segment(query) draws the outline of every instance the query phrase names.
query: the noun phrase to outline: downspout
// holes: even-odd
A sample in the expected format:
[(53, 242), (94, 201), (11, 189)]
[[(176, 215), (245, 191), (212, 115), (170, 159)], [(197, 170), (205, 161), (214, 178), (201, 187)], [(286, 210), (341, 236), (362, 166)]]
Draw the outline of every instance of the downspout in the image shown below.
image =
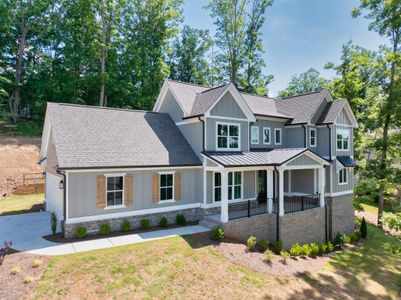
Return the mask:
[(329, 160), (331, 163), (332, 159), (332, 127), (331, 129), (330, 124), (327, 124), (327, 127), (329, 131)]
[(66, 205), (66, 195), (67, 181), (65, 171), (61, 171), (57, 166), (56, 170), (57, 174), (62, 175), (63, 177), (63, 183), (64, 181), (63, 188), (63, 212), (64, 220), (63, 224), (64, 224), (67, 218)]
[(304, 123), (302, 126), (304, 129), (304, 148), (307, 148), (307, 125), (306, 127)]
[[(276, 220), (276, 241), (279, 241), (280, 233), (280, 229), (279, 218), (280, 204), (278, 200), (277, 203)], [(275, 165), (273, 175), (273, 199), (276, 199), (276, 176), (277, 168)]]
[(198, 117), (198, 118), (201, 123), (202, 121), (202, 151), (205, 152), (205, 124), (204, 120), (201, 119), (201, 116)]

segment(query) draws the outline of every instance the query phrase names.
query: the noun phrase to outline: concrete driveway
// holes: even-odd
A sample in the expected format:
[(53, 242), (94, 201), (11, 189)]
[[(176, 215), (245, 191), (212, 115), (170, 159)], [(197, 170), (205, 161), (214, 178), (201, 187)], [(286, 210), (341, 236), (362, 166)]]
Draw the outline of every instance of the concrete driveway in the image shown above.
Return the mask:
[(59, 255), (75, 253), (118, 246), (126, 245), (170, 237), (184, 235), (192, 234), (209, 231), (209, 229), (199, 225), (182, 227), (128, 235), (119, 236), (78, 242), (61, 244), (48, 241), (41, 237), (51, 234), (50, 221), (50, 212), (38, 212), (36, 213), (29, 213), (17, 215), (4, 216), (0, 217), (0, 244), (11, 239), (13, 243), (12, 248), (16, 250), (34, 254), (47, 255)]

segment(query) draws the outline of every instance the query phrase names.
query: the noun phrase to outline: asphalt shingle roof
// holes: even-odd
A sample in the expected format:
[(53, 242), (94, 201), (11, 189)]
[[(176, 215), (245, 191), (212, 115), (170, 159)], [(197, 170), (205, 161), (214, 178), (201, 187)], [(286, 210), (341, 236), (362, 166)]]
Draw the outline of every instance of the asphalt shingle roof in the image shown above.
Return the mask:
[(178, 99), (176, 100), (180, 101), (182, 107), (187, 115), (190, 115), (196, 98), (197, 94), (207, 90), (211, 88), (210, 87), (206, 87), (177, 81), (172, 80), (168, 80), (168, 84), (169, 86), (172, 90), (174, 94)]
[(247, 103), (253, 113), (257, 115), (269, 116), (283, 118), (292, 118), (292, 116), (286, 113), (277, 111), (276, 99), (262, 96), (254, 95), (246, 93), (241, 93), (242, 96)]
[(229, 85), (223, 85), (215, 88), (209, 89), (204, 91), (197, 94), (190, 114), (192, 116), (203, 115), (225, 91)]
[(349, 156), (336, 156), (337, 160), (345, 167), (356, 167), (359, 165)]
[(339, 99), (328, 103), (325, 108), (318, 120), (316, 124), (330, 124), (334, 123), (337, 117), (343, 108), (346, 102), (347, 101), (343, 99)]
[(168, 114), (129, 110), (76, 105), (48, 103), (48, 110), (58, 160), (59, 168), (85, 168), (108, 167), (132, 167), (201, 165), (201, 162)]

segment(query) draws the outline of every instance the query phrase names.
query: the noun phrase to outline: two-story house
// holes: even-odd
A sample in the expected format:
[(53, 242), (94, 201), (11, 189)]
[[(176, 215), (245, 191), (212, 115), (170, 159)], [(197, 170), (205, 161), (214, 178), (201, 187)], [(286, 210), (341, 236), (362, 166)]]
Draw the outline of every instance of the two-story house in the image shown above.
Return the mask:
[(330, 238), (338, 232), (351, 232), (354, 227), (352, 202), (354, 181), (353, 168), (353, 129), (358, 126), (347, 100), (333, 100), (327, 90), (281, 99), (276, 99), (244, 93), (231, 84), (210, 88), (166, 79), (152, 112), (63, 104), (48, 103), (39, 161), (46, 166), (46, 210), (57, 212), (59, 219), (63, 220), (65, 237), (73, 236), (76, 226), (86, 226), (89, 232), (97, 232), (101, 223), (108, 223), (117, 231), (122, 220), (127, 219), (137, 228), (141, 219), (147, 218), (156, 226), (161, 216), (166, 216), (173, 223), (178, 212), (184, 213), (188, 221), (198, 221), (207, 226), (223, 225), (229, 236), (243, 240), (251, 234), (271, 240), (281, 239), (287, 247), (296, 242), (318, 241)]

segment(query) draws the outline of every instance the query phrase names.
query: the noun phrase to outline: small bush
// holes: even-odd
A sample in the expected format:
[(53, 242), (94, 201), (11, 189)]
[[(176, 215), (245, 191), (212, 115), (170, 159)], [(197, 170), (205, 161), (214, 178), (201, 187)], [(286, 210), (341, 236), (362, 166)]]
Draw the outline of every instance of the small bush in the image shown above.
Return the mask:
[(165, 217), (163, 217), (160, 219), (159, 226), (160, 227), (164, 228), (168, 226), (168, 219)]
[(350, 235), (344, 235), (343, 240), (345, 244), (350, 244), (352, 241), (352, 239)]
[(266, 249), (268, 250), (264, 251), (264, 255), (267, 262), (270, 263), (271, 263), (274, 257), (274, 255), (273, 251), (269, 250), (271, 249)]
[(75, 232), (75, 236), (80, 239), (81, 239), (85, 238), (87, 233), (87, 229), (84, 227), (80, 227), (76, 228)]
[(214, 240), (222, 240), (220, 239), (224, 238), (224, 229), (221, 227), (214, 227), (216, 228), (212, 228), (210, 232), (210, 238)]
[(33, 262), (32, 266), (33, 268), (37, 268), (41, 266), (43, 262), (41, 260), (37, 259), (36, 258)]
[(269, 246), (269, 242), (265, 239), (261, 239), (258, 241), (257, 242), (256, 246), (263, 252), (267, 250)]
[(363, 217), (360, 228), (361, 236), (363, 238), (367, 238), (367, 224), (365, 218)]
[(26, 276), (24, 280), (24, 283), (28, 284), (33, 282), (34, 278), (31, 276)]
[(356, 231), (352, 233), (351, 236), (351, 240), (354, 242), (359, 241), (361, 238), (361, 233), (360, 231)]
[(327, 252), (332, 252), (334, 248), (334, 247), (331, 241), (328, 241), (327, 244)]
[(283, 244), (283, 242), (279, 240), (275, 242), (273, 246), (274, 251), (276, 254), (280, 254), (280, 252), (284, 249)]
[(142, 219), (140, 222), (140, 228), (143, 229), (148, 229), (150, 224), (150, 223), (149, 219)]
[(18, 266), (14, 266), (11, 270), (11, 274), (15, 275), (20, 273), (21, 270), (20, 269)]
[(51, 215), (51, 229), (53, 234), (56, 234), (57, 226), (57, 217), (55, 212), (52, 212)]
[(179, 225), (185, 225), (186, 223), (186, 219), (184, 214), (180, 213), (178, 215), (177, 213), (176, 219), (176, 223)]
[(319, 246), (319, 255), (322, 255), (326, 253), (327, 249), (327, 244), (325, 243), (320, 243)]
[(311, 250), (309, 245), (308, 244), (304, 244), (301, 248), (302, 248), (301, 255), (304, 256), (310, 256), (311, 254)]
[(315, 257), (319, 254), (320, 248), (319, 250), (319, 245), (316, 243), (311, 243), (310, 246), (310, 256)]
[(289, 259), (290, 255), (288, 252), (283, 250), (283, 251), (280, 252), (281, 260), (284, 264), (286, 264), (288, 259)]
[(338, 232), (337, 233), (334, 240), (334, 244), (336, 245), (340, 245), (340, 246), (344, 244), (344, 236), (346, 235), (342, 234), (344, 233)]
[(290, 255), (294, 257), (302, 255), (302, 247), (297, 243), (293, 245), (290, 250)]
[(101, 224), (100, 227), (100, 234), (104, 236), (109, 234), (110, 232), (110, 225), (108, 224)]
[(394, 254), (401, 254), (401, 247), (400, 247), (393, 243), (391, 243), (387, 242), (383, 244), (383, 248), (388, 251), (389, 251)]
[(129, 232), (131, 229), (131, 224), (129, 220), (125, 220), (121, 223), (120, 228), (120, 230), (123, 232)]
[(247, 241), (247, 246), (248, 250), (252, 251), (252, 249), (253, 251), (256, 245), (256, 237), (252, 236), (250, 236)]

